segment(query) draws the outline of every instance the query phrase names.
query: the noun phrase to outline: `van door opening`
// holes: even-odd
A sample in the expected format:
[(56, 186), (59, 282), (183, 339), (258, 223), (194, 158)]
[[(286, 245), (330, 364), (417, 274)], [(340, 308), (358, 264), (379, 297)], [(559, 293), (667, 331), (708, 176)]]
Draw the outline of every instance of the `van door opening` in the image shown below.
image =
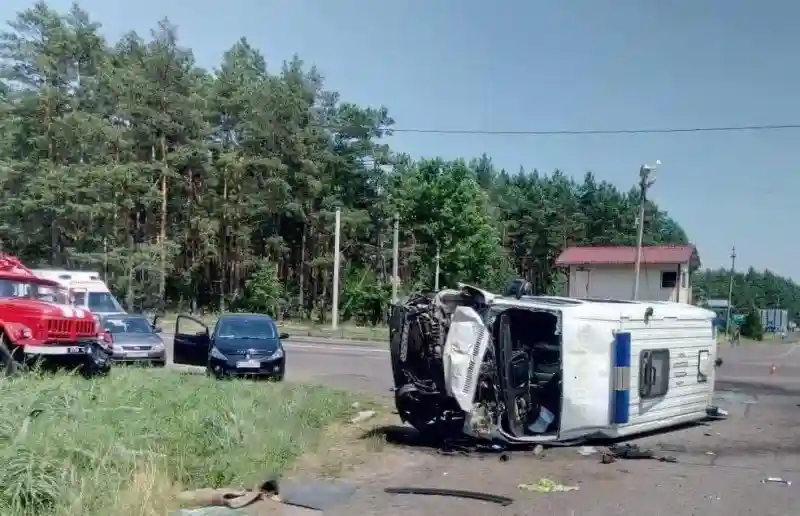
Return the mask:
[(502, 422), (504, 429), (515, 437), (539, 435), (557, 435), (559, 430), (562, 392), (561, 338), (557, 333), (558, 317), (548, 312), (513, 308), (504, 311), (495, 320), (492, 328), (497, 356), (498, 376), (502, 386), (503, 400), (506, 409)]

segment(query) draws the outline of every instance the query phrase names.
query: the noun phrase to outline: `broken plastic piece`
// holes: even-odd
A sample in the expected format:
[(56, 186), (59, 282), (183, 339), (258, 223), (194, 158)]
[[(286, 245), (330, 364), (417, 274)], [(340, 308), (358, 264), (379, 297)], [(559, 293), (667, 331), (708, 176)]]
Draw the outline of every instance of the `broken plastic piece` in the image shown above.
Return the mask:
[(534, 434), (540, 434), (544, 433), (555, 418), (554, 414), (545, 407), (541, 407), (539, 415), (534, 423), (527, 428)]
[(491, 502), (503, 506), (507, 506), (513, 504), (513, 499), (506, 497), (482, 492), (435, 488), (413, 487), (390, 487), (383, 490), (390, 494), (412, 494), (456, 497)]
[(774, 483), (783, 484), (788, 486), (792, 486), (792, 482), (784, 479), (780, 477), (769, 477), (767, 478), (762, 480), (761, 483), (765, 484), (770, 483)]

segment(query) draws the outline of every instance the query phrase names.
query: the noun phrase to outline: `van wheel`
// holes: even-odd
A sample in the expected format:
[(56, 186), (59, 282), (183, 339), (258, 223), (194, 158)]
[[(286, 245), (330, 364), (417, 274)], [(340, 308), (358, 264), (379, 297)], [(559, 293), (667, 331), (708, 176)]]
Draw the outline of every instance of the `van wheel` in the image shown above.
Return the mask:
[(12, 352), (6, 344), (5, 334), (0, 333), (0, 367), (2, 367), (2, 373), (6, 376), (10, 376), (16, 373), (19, 369), (18, 365), (13, 356)]

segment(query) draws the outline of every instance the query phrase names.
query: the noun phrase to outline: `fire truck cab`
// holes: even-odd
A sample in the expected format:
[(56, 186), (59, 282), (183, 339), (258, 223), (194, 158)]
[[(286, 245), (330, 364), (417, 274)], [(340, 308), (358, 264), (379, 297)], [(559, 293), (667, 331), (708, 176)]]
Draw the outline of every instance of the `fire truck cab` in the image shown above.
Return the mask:
[(69, 291), (55, 281), (37, 277), (14, 256), (0, 255), (0, 373), (10, 374), (23, 366), (39, 360), (44, 367), (68, 367), (77, 368), (86, 376), (106, 373), (110, 368), (110, 353), (100, 344), (98, 323), (90, 311), (70, 306)]

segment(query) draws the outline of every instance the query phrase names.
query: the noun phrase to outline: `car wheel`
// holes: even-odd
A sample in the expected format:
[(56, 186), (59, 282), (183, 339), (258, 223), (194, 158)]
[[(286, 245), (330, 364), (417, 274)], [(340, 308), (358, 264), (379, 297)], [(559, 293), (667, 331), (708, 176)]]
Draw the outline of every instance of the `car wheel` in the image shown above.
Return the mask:
[(162, 368), (166, 366), (166, 361), (156, 361), (152, 363), (153, 367)]

